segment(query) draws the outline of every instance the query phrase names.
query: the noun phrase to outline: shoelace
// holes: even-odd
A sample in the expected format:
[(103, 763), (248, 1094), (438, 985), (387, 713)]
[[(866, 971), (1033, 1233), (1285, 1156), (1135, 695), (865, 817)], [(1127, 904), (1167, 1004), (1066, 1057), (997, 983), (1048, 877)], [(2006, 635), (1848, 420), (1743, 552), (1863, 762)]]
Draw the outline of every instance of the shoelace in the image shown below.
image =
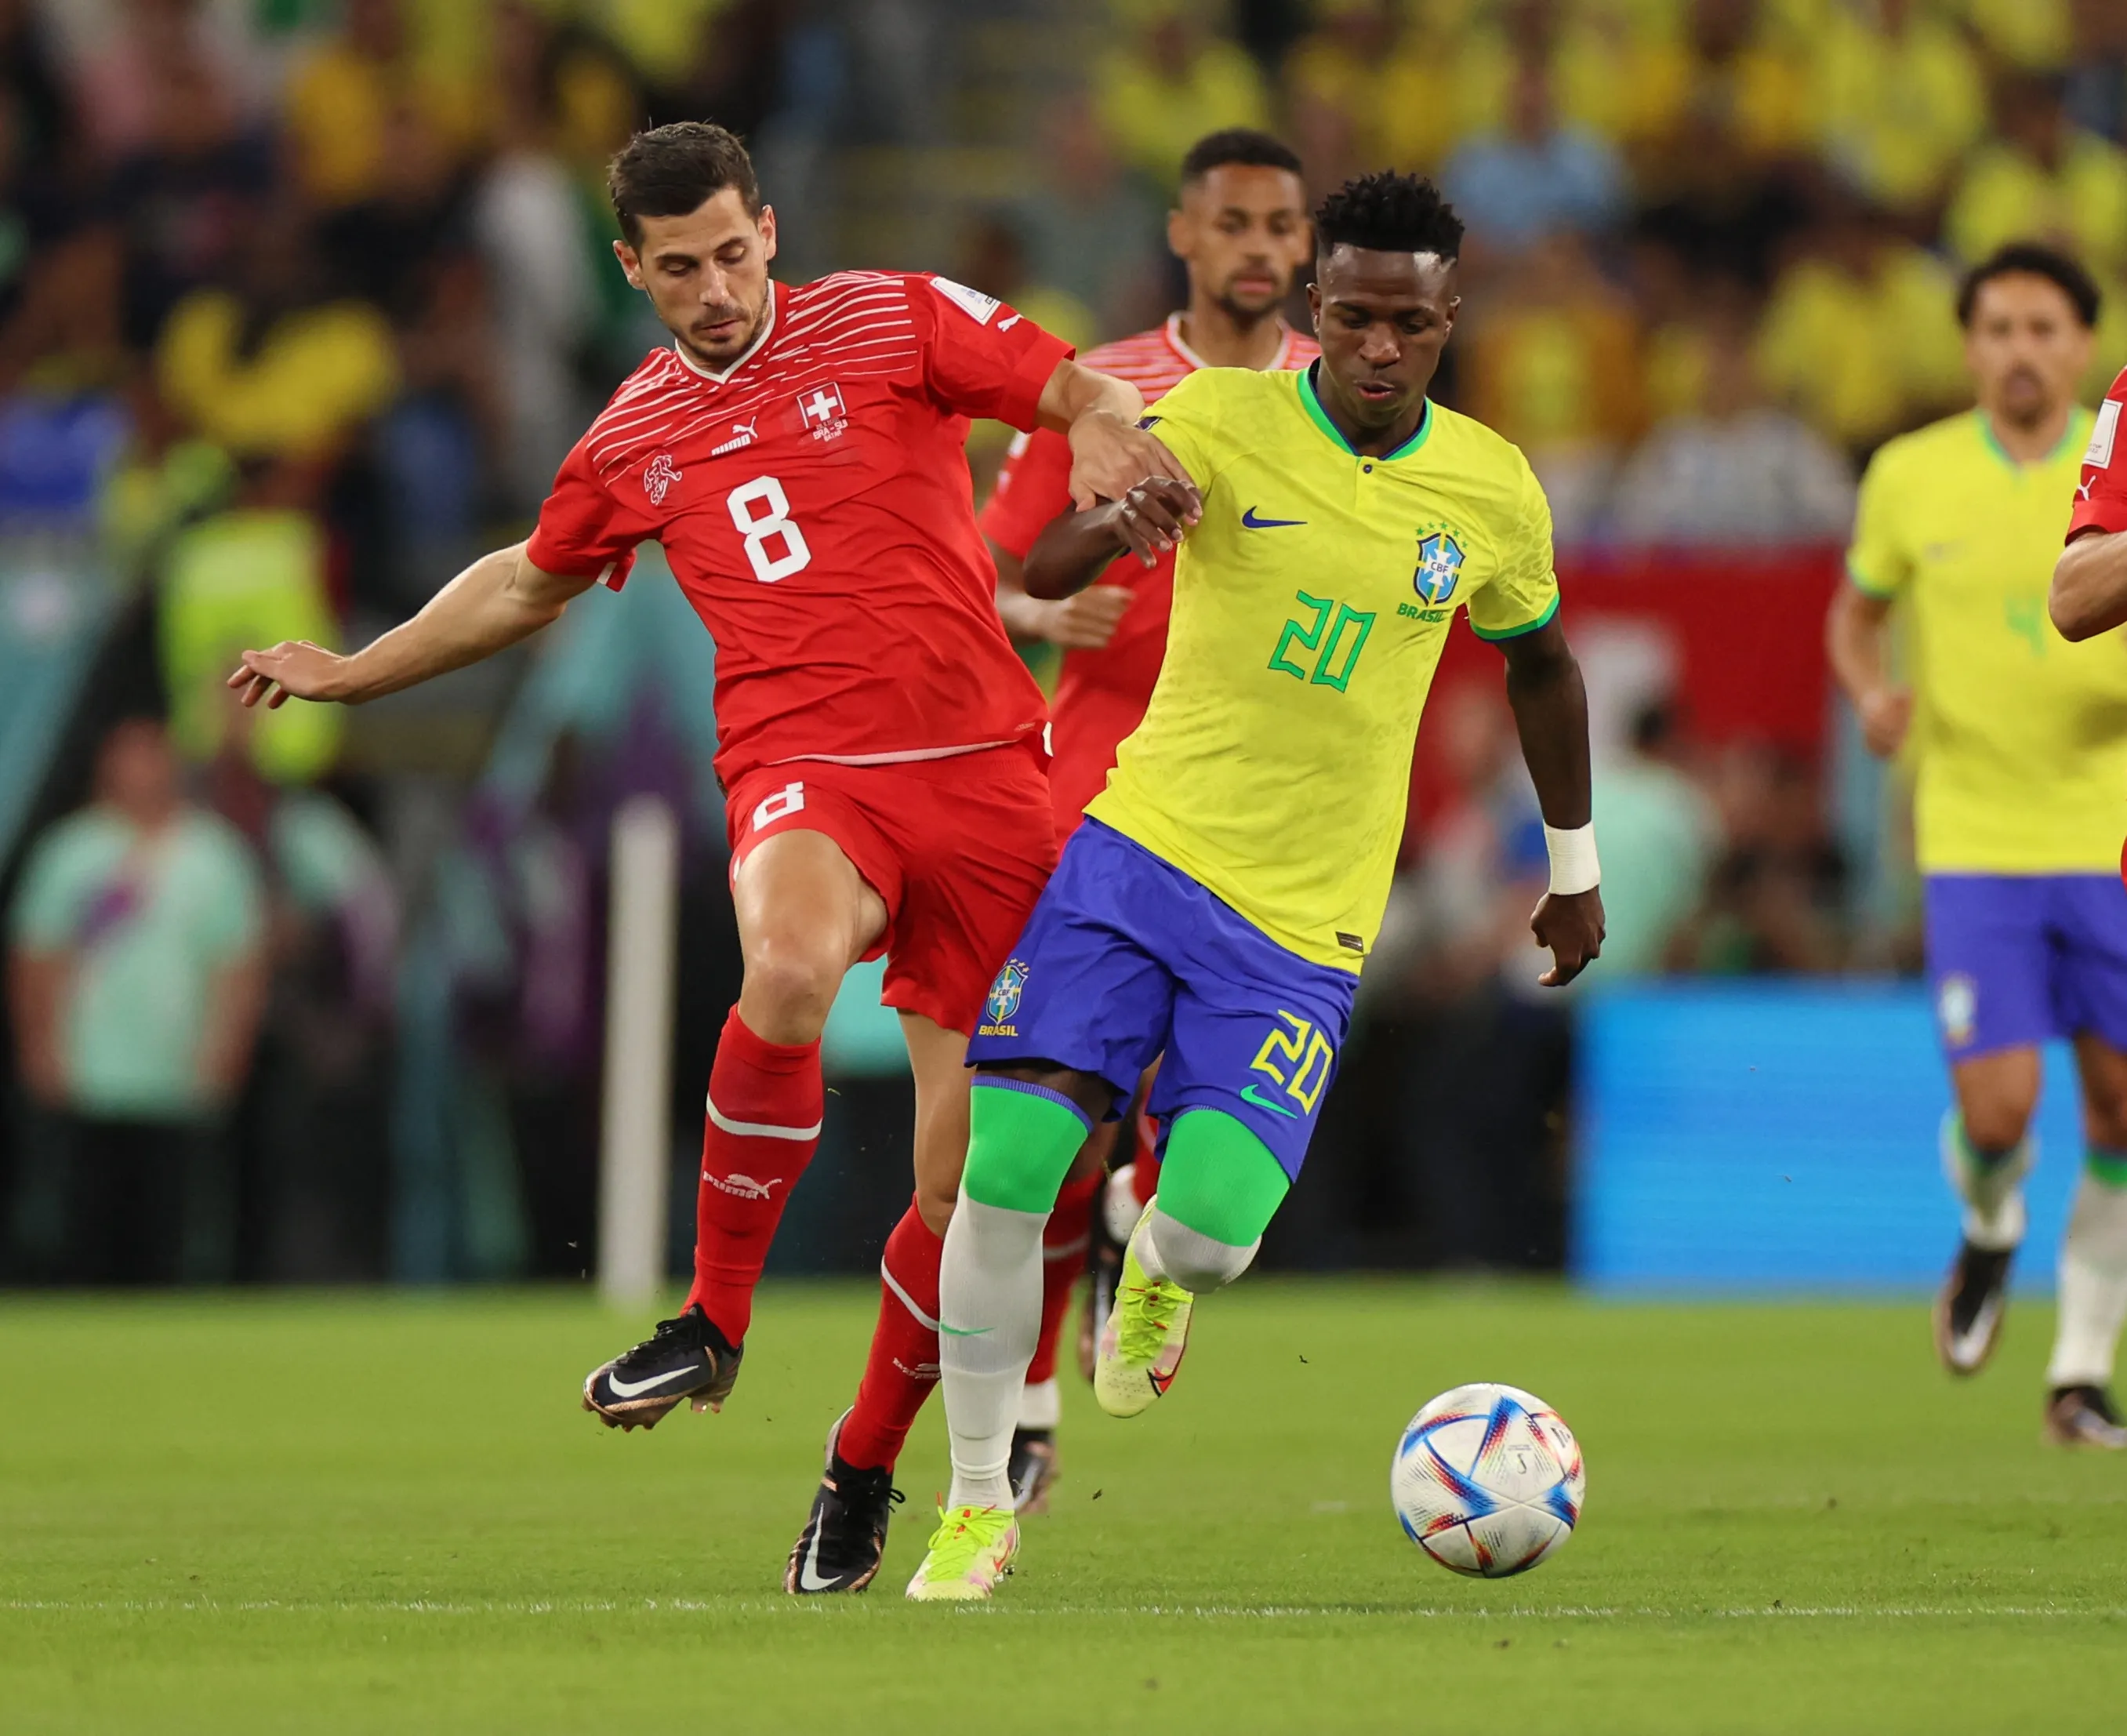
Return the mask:
[(955, 1578), (967, 1575), (980, 1552), (994, 1545), (1015, 1520), (1011, 1509), (964, 1506), (948, 1511), (940, 1507), (940, 1525), (928, 1543), (930, 1578)]
[(1118, 1335), (1118, 1348), (1122, 1359), (1131, 1363), (1151, 1363), (1163, 1350), (1174, 1318), (1187, 1294), (1170, 1280), (1158, 1279), (1143, 1284), (1122, 1287), (1123, 1312)]

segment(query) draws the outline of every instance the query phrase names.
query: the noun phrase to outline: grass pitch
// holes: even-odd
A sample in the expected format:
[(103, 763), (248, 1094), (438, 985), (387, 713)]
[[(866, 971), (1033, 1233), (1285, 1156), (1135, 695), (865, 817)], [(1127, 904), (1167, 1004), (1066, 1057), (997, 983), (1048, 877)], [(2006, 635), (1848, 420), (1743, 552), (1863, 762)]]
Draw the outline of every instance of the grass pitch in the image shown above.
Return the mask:
[[(2127, 1463), (2042, 1447), (2036, 1413), (2048, 1316), (2020, 1303), (1997, 1368), (1959, 1386), (1934, 1368), (1922, 1305), (1705, 1307), (1598, 1305), (1557, 1290), (1257, 1281), (1209, 1302), (1175, 1395), (1136, 1422), (1109, 1422), (1071, 1385), (1055, 1511), (1029, 1524), (1021, 1570), (987, 1610), (916, 1608), (902, 1600), (945, 1469), (935, 1405), (902, 1463), (903, 1510), (878, 1586), (860, 1600), (789, 1600), (779, 1577), (817, 1473), (820, 1436), (854, 1382), (874, 1302), (859, 1287), (776, 1288), (764, 1294), (746, 1370), (728, 1411), (623, 1437), (576, 1409), (576, 1383), (639, 1328), (573, 1296), (12, 1301), (0, 1310), (0, 1730), (29, 1733), (553, 1731), (1404, 1731), (1509, 1722), (1541, 1733), (2011, 1731), (2116, 1717), (2127, 1682)], [(1586, 1446), (1589, 1500), (1579, 1535), (1532, 1575), (1488, 1585), (1431, 1566), (1400, 1536), (1385, 1501), (1388, 1454), (1407, 1416), (1433, 1392), (1476, 1378), (1524, 1384), (1559, 1406)]]

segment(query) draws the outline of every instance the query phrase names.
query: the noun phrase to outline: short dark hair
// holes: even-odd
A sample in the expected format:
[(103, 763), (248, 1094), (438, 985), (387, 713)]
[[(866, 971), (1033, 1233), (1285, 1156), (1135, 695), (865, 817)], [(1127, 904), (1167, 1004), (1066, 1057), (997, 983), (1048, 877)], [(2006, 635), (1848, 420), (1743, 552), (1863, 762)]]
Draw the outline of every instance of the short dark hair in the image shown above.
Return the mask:
[(1369, 250), (1433, 254), (1447, 261), (1457, 259), (1465, 226), (1430, 180), (1419, 176), (1399, 173), (1390, 168), (1350, 180), (1324, 198), (1315, 214), (1318, 255), (1325, 257), (1339, 244)]
[(2097, 284), (2086, 268), (2070, 254), (2040, 243), (2019, 241), (2006, 244), (1966, 273), (1959, 289), (1955, 311), (1960, 327), (1969, 328), (1981, 289), (1989, 282), (2006, 275), (2027, 274), (2045, 277), (2060, 288), (2073, 305), (2082, 325), (2087, 330), (2096, 327), (2103, 299)]
[(749, 213), (756, 216), (763, 207), (751, 157), (737, 137), (725, 128), (711, 123), (687, 121), (636, 133), (609, 161), (606, 182), (614, 213), (631, 247), (641, 245), (641, 218), (685, 216), (724, 188), (736, 189)]
[(1301, 161), (1296, 151), (1275, 137), (1258, 130), (1237, 127), (1220, 130), (1201, 137), (1190, 149), (1182, 161), (1180, 178), (1184, 184), (1198, 181), (1216, 168), (1232, 165), (1266, 167), (1289, 172), (1297, 176), (1304, 173)]

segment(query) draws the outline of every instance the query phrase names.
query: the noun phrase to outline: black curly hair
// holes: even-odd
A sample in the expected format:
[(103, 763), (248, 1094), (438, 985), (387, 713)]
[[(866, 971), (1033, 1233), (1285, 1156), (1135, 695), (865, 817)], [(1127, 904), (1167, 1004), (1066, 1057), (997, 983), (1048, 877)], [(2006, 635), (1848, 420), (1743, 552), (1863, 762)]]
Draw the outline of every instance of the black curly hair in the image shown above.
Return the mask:
[(1315, 214), (1318, 255), (1324, 258), (1339, 244), (1369, 250), (1433, 254), (1449, 261), (1457, 259), (1465, 225), (1429, 179), (1387, 169), (1352, 179), (1324, 197)]

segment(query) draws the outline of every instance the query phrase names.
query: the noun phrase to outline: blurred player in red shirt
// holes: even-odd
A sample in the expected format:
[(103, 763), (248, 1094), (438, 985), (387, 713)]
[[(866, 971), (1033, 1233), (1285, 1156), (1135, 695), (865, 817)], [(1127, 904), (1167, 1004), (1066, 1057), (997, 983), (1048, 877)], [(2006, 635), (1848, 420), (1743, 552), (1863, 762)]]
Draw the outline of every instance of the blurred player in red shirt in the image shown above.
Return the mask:
[[(1085, 364), (1134, 384), (1150, 406), (1199, 367), (1297, 369), (1320, 353), (1315, 343), (1287, 327), (1279, 311), (1313, 248), (1300, 159), (1281, 141), (1259, 131), (1236, 128), (1205, 136), (1184, 157), (1177, 207), (1168, 214), (1168, 242), (1188, 273), (1188, 306), (1157, 327), (1089, 352)], [(1099, 582), (1059, 601), (1030, 598), (1020, 581), (1022, 560), (1045, 526), (1072, 506), (1070, 445), (1059, 434), (1040, 429), (1016, 439), (979, 523), (997, 561), (998, 611), (1015, 640), (1057, 644), (1065, 654), (1051, 713), (1050, 789), (1060, 847), (1115, 766), (1117, 746), (1142, 720), (1161, 666), (1170, 613), (1175, 556), (1171, 551), (1148, 567), (1118, 562)], [(1029, 1373), (1009, 1468), (1020, 1511), (1041, 1511), (1055, 1468), (1054, 1435), (1061, 1408), (1054, 1373), (1062, 1320), (1088, 1237), (1103, 1255), (1120, 1247), (1105, 1221), (1102, 1172), (1121, 1122), (1097, 1129), (1060, 1196), (1045, 1240), (1045, 1299), (1041, 1335)], [(1111, 1182), (1119, 1209), (1133, 1221), (1157, 1178), (1149, 1138), (1140, 1136), (1139, 1157)], [(1117, 1262), (1097, 1258), (1087, 1321), (1106, 1319), (1108, 1299), (1101, 1291)], [(1091, 1376), (1091, 1338), (1082, 1332), (1081, 1363)]]
[(1071, 361), (1069, 347), (988, 296), (931, 275), (848, 272), (794, 289), (770, 279), (777, 231), (742, 145), (721, 127), (683, 123), (636, 135), (610, 166), (620, 264), (673, 336), (623, 383), (563, 464), (530, 541), (475, 562), (411, 620), (348, 658), (302, 643), (249, 652), (230, 682), (249, 704), (294, 697), (358, 703), (473, 662), (537, 632), (595, 583), (620, 588), (640, 541), (656, 539), (717, 644), (715, 704), (745, 977), (709, 1079), (692, 1291), (682, 1314), (586, 1379), (582, 1402), (611, 1425), (648, 1427), (682, 1402), (719, 1409), (736, 1380), (756, 1283), (784, 1205), (817, 1145), (824, 1108), (818, 1039), (842, 976), (860, 959), (887, 956), (883, 999), (900, 1013), (917, 1086), (916, 1199), (886, 1244), (880, 1319), (855, 1405), (829, 1431), (827, 1468), (784, 1577), (793, 1593), (863, 1589), (883, 1554), (896, 1455), (936, 1375), (937, 1264), (969, 1139), (965, 1043), (989, 986), (1055, 861), (1041, 745), (1043, 700), (1000, 626), (962, 445), (972, 416), (1067, 434), (1073, 497), (1116, 496), (1150, 472), (1159, 448), (1137, 426), (1138, 391)]

